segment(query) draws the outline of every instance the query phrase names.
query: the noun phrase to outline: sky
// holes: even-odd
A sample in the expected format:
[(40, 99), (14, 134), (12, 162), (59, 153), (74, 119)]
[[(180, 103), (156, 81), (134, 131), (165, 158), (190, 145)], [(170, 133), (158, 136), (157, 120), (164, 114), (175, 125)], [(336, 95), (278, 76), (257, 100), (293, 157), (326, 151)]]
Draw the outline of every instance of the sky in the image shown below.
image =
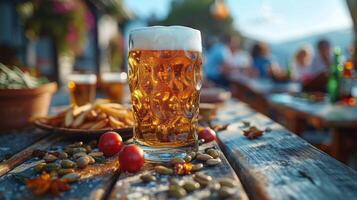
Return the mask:
[[(234, 26), (244, 35), (248, 37), (273, 43), (283, 42), (313, 34), (343, 29), (351, 28), (352, 24), (345, 0), (225, 0), (232, 16), (234, 19)], [(141, 18), (147, 18), (153, 15), (159, 18), (165, 18), (169, 12), (171, 0), (124, 0), (124, 6)]]

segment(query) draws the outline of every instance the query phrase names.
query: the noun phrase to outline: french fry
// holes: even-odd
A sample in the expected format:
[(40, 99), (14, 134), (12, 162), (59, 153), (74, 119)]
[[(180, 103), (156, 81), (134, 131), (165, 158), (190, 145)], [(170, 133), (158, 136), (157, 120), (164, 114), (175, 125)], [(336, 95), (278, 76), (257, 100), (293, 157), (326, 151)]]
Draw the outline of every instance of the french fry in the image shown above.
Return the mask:
[(123, 122), (119, 121), (113, 117), (111, 116), (109, 116), (109, 123), (112, 128), (120, 128), (125, 127), (125, 124)]
[(103, 104), (100, 104), (100, 107), (108, 107), (116, 109), (126, 109), (123, 105), (115, 103), (107, 103)]
[(92, 110), (87, 114), (86, 119), (90, 120), (91, 121), (96, 119), (98, 115), (98, 114), (94, 109)]
[(90, 111), (87, 111), (83, 112), (80, 114), (74, 119), (72, 124), (71, 127), (76, 128), (83, 124), (84, 120), (85, 120), (87, 115)]
[(98, 121), (94, 121), (90, 122), (86, 122), (84, 123), (80, 126), (78, 127), (81, 129), (88, 129), (95, 125), (97, 122)]
[(86, 104), (82, 106), (78, 107), (77, 107), (73, 109), (73, 116), (76, 116), (82, 113), (83, 112), (85, 112), (91, 109), (92, 107), (93, 106), (89, 103)]
[(96, 119), (99, 120), (107, 119), (108, 115), (106, 113), (102, 112), (101, 112), (99, 113), (98, 114), (98, 115)]
[(104, 119), (96, 123), (91, 127), (89, 128), (93, 130), (94, 129), (99, 129), (104, 128), (107, 124), (109, 120), (108, 119)]
[(98, 105), (98, 108), (102, 111), (106, 113), (107, 115), (119, 118), (124, 118), (126, 115), (128, 111), (125, 109), (119, 110), (111, 108), (106, 106)]
[(64, 120), (64, 126), (66, 127), (70, 127), (73, 122), (74, 118), (73, 113), (73, 108), (71, 108), (66, 112)]

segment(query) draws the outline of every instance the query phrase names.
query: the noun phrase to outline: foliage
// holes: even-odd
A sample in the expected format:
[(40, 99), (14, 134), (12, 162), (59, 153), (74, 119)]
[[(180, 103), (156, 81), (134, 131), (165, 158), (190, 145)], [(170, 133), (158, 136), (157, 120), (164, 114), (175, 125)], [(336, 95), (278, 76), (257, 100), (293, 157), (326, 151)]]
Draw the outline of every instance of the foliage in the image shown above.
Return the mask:
[(124, 20), (124, 19), (129, 17), (127, 12), (123, 9), (123, 1), (121, 0), (91, 0), (93, 4), (94, 4), (101, 10), (105, 13), (110, 15), (120, 21)]
[(85, 39), (87, 29), (89, 29), (93, 22), (92, 16), (89, 13), (85, 4), (82, 0), (25, 0), (17, 5), (17, 10), (23, 20), (26, 36), (31, 39), (37, 38), (43, 35), (47, 35), (54, 39), (56, 45), (60, 53), (73, 53), (77, 54), (81, 52)]
[(204, 42), (209, 42), (210, 38), (224, 34), (237, 34), (237, 32), (233, 26), (233, 18), (229, 15), (223, 19), (218, 19), (214, 17), (211, 13), (211, 7), (215, 0), (173, 0), (171, 6), (171, 10), (166, 19), (162, 21), (158, 22), (158, 24), (163, 25), (179, 25), (188, 26), (197, 29), (201, 31), (203, 36)]

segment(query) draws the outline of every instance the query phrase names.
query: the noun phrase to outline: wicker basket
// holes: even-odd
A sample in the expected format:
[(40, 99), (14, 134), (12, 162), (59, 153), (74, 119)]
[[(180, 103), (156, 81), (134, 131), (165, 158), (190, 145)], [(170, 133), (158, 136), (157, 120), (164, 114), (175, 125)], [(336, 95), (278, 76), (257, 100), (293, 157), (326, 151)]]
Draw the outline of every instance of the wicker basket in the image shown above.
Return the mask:
[(49, 83), (41, 86), (37, 88), (31, 89), (0, 89), (0, 130), (7, 130), (21, 128), (29, 124), (29, 119), (33, 117), (46, 116), (48, 113), (49, 106), (51, 101), (52, 94), (57, 90), (57, 83)]

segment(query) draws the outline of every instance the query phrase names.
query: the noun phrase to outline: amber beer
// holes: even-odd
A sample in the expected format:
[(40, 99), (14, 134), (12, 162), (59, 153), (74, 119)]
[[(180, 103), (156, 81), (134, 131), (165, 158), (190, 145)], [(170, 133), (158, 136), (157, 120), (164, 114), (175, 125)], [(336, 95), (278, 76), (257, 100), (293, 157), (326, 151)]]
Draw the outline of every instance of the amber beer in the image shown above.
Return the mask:
[(164, 147), (175, 148), (191, 145), (197, 142), (197, 137), (196, 132), (198, 119), (199, 105), (199, 97), (201, 85), (201, 37), (199, 31), (191, 28), (179, 26), (171, 26), (169, 27), (150, 27), (135, 30), (131, 32), (129, 42), (129, 48), (130, 48), (128, 61), (129, 67), (128, 71), (133, 110), (135, 122), (134, 133), (134, 137), (137, 142), (143, 145), (153, 147)]
[(79, 106), (84, 105), (84, 104), (93, 102), (95, 100), (96, 90), (96, 75), (92, 74), (70, 74), (68, 78), (68, 82), (67, 86), (69, 90), (69, 92), (70, 100), (71, 104)]
[(101, 80), (104, 93), (106, 96), (111, 102), (122, 103), (124, 94), (125, 87), (127, 82), (127, 73), (123, 72), (119, 73), (103, 73), (101, 76)]

